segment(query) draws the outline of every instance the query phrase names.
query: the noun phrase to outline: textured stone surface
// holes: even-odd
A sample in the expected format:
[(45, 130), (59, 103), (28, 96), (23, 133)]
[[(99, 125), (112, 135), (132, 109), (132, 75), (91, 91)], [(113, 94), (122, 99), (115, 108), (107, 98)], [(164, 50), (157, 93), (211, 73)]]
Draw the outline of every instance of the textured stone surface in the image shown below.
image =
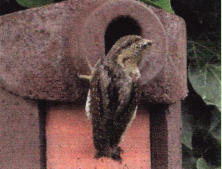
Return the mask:
[[(158, 9), (149, 7), (139, 1), (125, 0), (108, 1), (102, 0), (90, 0), (80, 1), (70, 0), (40, 8), (36, 8), (14, 13), (0, 17), (0, 85), (9, 90), (22, 96), (37, 99), (42, 99), (68, 101), (76, 101), (86, 94), (86, 88), (81, 81), (77, 78), (77, 74), (86, 74), (90, 72), (85, 58), (88, 57), (91, 64), (94, 65), (98, 59), (104, 56), (105, 52), (105, 32), (111, 22), (119, 17), (127, 16), (136, 22), (140, 28), (142, 36), (153, 41), (153, 47), (151, 53), (147, 55), (140, 65), (142, 76), (141, 82), (144, 92), (144, 98), (150, 101), (172, 103), (185, 97), (187, 92), (186, 87), (186, 38), (184, 21), (181, 18)], [(148, 81), (158, 75), (152, 82), (147, 85)], [(116, 31), (126, 31), (120, 28)]]
[(169, 105), (157, 104), (159, 105), (152, 104), (148, 106), (148, 108), (150, 112), (150, 130), (151, 136), (150, 134), (151, 142), (151, 164), (152, 168), (157, 169), (182, 169), (182, 164), (181, 135), (182, 131), (181, 114), (181, 105), (180, 101), (176, 102), (176, 103)]
[[(160, 9), (150, 7), (140, 2), (131, 0), (86, 0), (82, 1), (71, 0), (38, 8), (31, 9), (14, 13), (0, 17), (0, 87), (20, 96), (35, 99), (41, 99), (61, 101), (78, 101), (82, 99), (86, 93), (88, 86), (77, 78), (77, 74), (89, 74), (90, 70), (87, 64), (86, 57), (88, 57), (90, 63), (94, 65), (98, 59), (105, 55), (106, 43), (110, 39), (104, 39), (110, 24), (121, 18), (127, 17), (129, 21), (134, 21), (141, 31), (131, 30), (131, 33), (135, 33), (140, 35), (153, 41), (153, 47), (150, 53), (146, 55), (140, 66), (142, 77), (140, 83), (143, 90), (143, 102), (159, 103), (148, 108), (151, 112), (150, 117), (151, 148), (152, 168), (159, 169), (181, 169), (181, 158), (180, 129), (181, 125), (180, 112), (180, 101), (187, 95), (186, 52), (186, 30), (184, 21), (180, 17), (171, 14)], [(39, 125), (41, 120), (36, 103), (21, 99), (0, 89), (0, 168), (9, 169), (21, 168), (24, 169), (32, 169), (44, 168), (40, 145), (42, 140), (40, 139), (44, 129)], [(117, 26), (113, 32), (120, 32), (120, 35), (124, 35), (125, 30)], [(165, 104), (169, 104), (167, 108)]]
[(40, 124), (37, 104), (33, 102), (25, 100), (21, 98), (8, 93), (0, 88), (0, 169), (43, 169), (43, 164), (41, 158), (41, 149), (40, 128)]
[[(154, 13), (151, 8), (142, 3), (137, 1), (127, 0), (119, 0), (115, 1), (108, 1), (104, 4), (97, 8), (86, 20), (84, 24), (82, 32), (84, 32), (80, 37), (80, 46), (81, 54), (90, 58), (90, 62), (94, 64), (96, 63), (96, 58), (103, 57), (105, 52), (105, 40), (104, 36), (106, 32), (107, 28), (112, 21), (117, 20), (123, 18), (127, 16), (129, 19), (134, 20), (137, 24), (141, 31), (140, 35), (148, 39), (152, 40), (152, 47), (150, 52), (146, 54), (141, 63), (140, 66), (142, 77), (141, 83), (146, 84), (147, 82), (158, 74), (165, 64), (167, 55), (167, 44), (165, 32), (164, 28), (159, 19)], [(113, 31), (127, 31), (120, 28)], [(133, 31), (130, 33), (134, 33)]]
[[(39, 8), (35, 8), (10, 14), (0, 17), (0, 85), (18, 95), (36, 99), (61, 100), (72, 101), (78, 99), (84, 91), (82, 85), (76, 77), (76, 73), (81, 71), (82, 69), (87, 70), (86, 62), (79, 56), (78, 35), (81, 29), (85, 17), (89, 15), (91, 11), (95, 9), (102, 0), (86, 0), (81, 2), (73, 0), (46, 6)], [(70, 54), (70, 48), (76, 51), (76, 54)]]
[(187, 42), (186, 37), (186, 27), (185, 23), (183, 19), (177, 16), (156, 8), (152, 8), (154, 12), (159, 18), (165, 29), (166, 33), (167, 42), (168, 50), (167, 60), (163, 70), (159, 74), (155, 79), (142, 88), (144, 88), (144, 96), (147, 100), (147, 101), (159, 103), (166, 103), (170, 104), (183, 99), (187, 96), (188, 89), (187, 88), (187, 65), (186, 46)]

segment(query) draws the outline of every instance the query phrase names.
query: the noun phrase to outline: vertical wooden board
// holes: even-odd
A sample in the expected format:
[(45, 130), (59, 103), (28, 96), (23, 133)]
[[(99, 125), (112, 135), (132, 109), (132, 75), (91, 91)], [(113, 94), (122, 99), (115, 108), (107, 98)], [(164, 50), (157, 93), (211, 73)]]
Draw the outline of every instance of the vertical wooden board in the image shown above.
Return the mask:
[(44, 168), (44, 164), (43, 159), (44, 157), (41, 150), (44, 145), (42, 145), (41, 134), (40, 128), (41, 128), (39, 111), (37, 103), (29, 100), (26, 100), (18, 96), (16, 96), (0, 88), (0, 169), (40, 169)]
[(151, 144), (151, 155), (152, 167), (155, 169), (182, 169), (182, 165), (181, 138), (181, 131), (182, 127), (181, 116), (181, 101), (168, 105), (160, 104), (150, 104), (148, 107), (150, 114), (150, 128), (151, 138), (150, 136)]
[(46, 123), (47, 152), (47, 169), (74, 169), (78, 168), (85, 169), (123, 169), (150, 169), (151, 162), (150, 161), (150, 147), (149, 124), (149, 114), (143, 110), (139, 110), (136, 118), (127, 132), (123, 140), (120, 145), (124, 151), (122, 155), (123, 160), (121, 164), (120, 163), (107, 158), (102, 158), (98, 160), (94, 158), (95, 150), (93, 146), (92, 134), (92, 130), (90, 122), (86, 118), (84, 109), (82, 107), (66, 106), (55, 106), (50, 108), (47, 114)]

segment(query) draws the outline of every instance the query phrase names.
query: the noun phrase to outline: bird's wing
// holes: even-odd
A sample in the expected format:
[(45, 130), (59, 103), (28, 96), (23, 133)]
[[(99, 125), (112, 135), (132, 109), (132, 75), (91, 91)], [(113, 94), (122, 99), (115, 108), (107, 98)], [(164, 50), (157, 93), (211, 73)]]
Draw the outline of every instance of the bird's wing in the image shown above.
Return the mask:
[[(102, 64), (100, 67), (95, 73), (91, 83), (91, 89), (90, 93), (91, 97), (91, 101), (94, 105), (89, 107), (94, 107), (97, 110), (92, 111), (98, 113), (100, 118), (104, 120), (109, 119), (115, 119), (119, 116), (123, 116), (124, 114), (128, 114), (129, 116), (129, 112), (134, 111), (134, 110), (136, 106), (136, 98), (135, 83), (130, 82), (126, 80), (119, 80), (118, 84), (114, 82), (113, 78), (114, 76), (110, 70), (107, 69), (106, 70)], [(91, 108), (90, 108), (90, 112), (91, 112)]]
[(120, 89), (119, 93), (119, 100), (120, 104), (118, 106), (116, 110), (115, 116), (115, 120), (117, 121), (120, 120), (126, 121), (127, 124), (131, 119), (135, 111), (136, 107), (138, 103), (137, 88), (135, 83), (131, 83), (133, 84), (127, 84)]
[[(97, 70), (92, 81), (93, 88), (94, 92), (91, 90), (93, 93), (91, 96), (93, 95), (93, 97), (97, 96), (96, 101), (97, 99), (97, 107), (99, 106), (98, 110), (100, 115), (100, 119), (101, 117), (105, 123), (106, 120), (110, 120), (115, 118), (115, 114), (119, 112), (122, 112), (126, 105), (128, 105), (129, 99), (130, 101), (130, 96), (132, 87), (131, 83), (125, 82), (118, 79), (119, 83), (117, 84), (114, 79), (114, 75), (112, 71), (102, 65)], [(90, 99), (94, 100), (95, 103), (95, 99)]]
[(95, 71), (91, 82), (90, 93), (91, 98), (90, 103), (90, 112), (92, 115), (92, 121), (93, 119), (95, 120), (99, 122), (99, 121), (103, 121), (105, 124), (106, 118), (105, 116), (107, 116), (110, 114), (109, 111), (109, 107), (108, 107), (110, 102), (109, 98), (109, 94), (108, 89), (111, 83), (111, 77), (109, 77), (107, 70), (104, 69), (103, 65), (100, 65), (96, 71)]
[(112, 78), (109, 74), (109, 70), (103, 68), (105, 67), (101, 66), (99, 77), (100, 79), (99, 78), (100, 84), (99, 82), (100, 92), (100, 96), (102, 100), (101, 105), (102, 103), (102, 107), (104, 114), (107, 114), (108, 113), (110, 109), (109, 107), (111, 100), (109, 91), (111, 86), (112, 86)]
[[(135, 117), (137, 109), (138, 98), (137, 95), (137, 87), (136, 89), (134, 82), (132, 85), (132, 89), (124, 94), (123, 95), (123, 96), (128, 98), (129, 99), (124, 98), (125, 102), (123, 103), (118, 106), (114, 116), (112, 130), (116, 132), (113, 132), (112, 136), (110, 136), (110, 144), (114, 146), (118, 145), (118, 144), (121, 140), (125, 132), (132, 122)], [(124, 90), (121, 90), (119, 91), (124, 93)], [(125, 87), (127, 87), (126, 85)]]
[(136, 98), (135, 84), (126, 79), (125, 80), (121, 79), (116, 80), (119, 82), (114, 82), (112, 72), (102, 66), (99, 72), (99, 79), (100, 97), (101, 101), (100, 105), (102, 110), (101, 112), (104, 119), (114, 119), (118, 116), (123, 116), (124, 113), (129, 114), (128, 111), (134, 111), (136, 106)]
[(133, 84), (128, 82), (122, 82), (119, 89), (118, 94), (118, 105), (116, 109), (116, 113), (117, 115), (125, 110), (129, 103), (131, 99), (133, 93), (132, 89), (133, 91)]

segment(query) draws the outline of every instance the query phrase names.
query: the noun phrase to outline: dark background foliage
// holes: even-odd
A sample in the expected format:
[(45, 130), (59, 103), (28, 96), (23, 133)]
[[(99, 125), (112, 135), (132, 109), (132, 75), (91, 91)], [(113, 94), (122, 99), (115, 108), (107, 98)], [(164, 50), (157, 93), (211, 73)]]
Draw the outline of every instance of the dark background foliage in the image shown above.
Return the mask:
[[(218, 83), (219, 89), (212, 89), (218, 92), (215, 100), (210, 104), (204, 100), (203, 94), (204, 93), (197, 88), (192, 80), (196, 80), (197, 84), (199, 79), (193, 79), (191, 74), (189, 74), (189, 94), (183, 103), (182, 107), (183, 109), (183, 125), (184, 129), (183, 150), (183, 167), (187, 169), (209, 169), (220, 168), (221, 158), (221, 141), (220, 137), (221, 127), (221, 112), (219, 104), (221, 103), (220, 98), (220, 82)], [(216, 66), (220, 69), (220, 50), (221, 44), (220, 45), (221, 36), (220, 34), (221, 30), (221, 2), (218, 0), (191, 0), (187, 1), (175, 0), (171, 0), (172, 6), (176, 14), (184, 18), (187, 24), (188, 42), (188, 65), (200, 69), (204, 68), (208, 65)], [(220, 70), (217, 74), (218, 79), (220, 80)], [(214, 88), (210, 84), (208, 88)], [(209, 73), (207, 70), (205, 73)]]
[(206, 37), (207, 36), (212, 40), (216, 40), (220, 43), (220, 31), (221, 31), (220, 27), (220, 23), (221, 19), (220, 20), (221, 8), (221, 4), (219, 0), (191, 0), (187, 1), (177, 0), (171, 0), (171, 3), (174, 10), (176, 14), (182, 17), (183, 17), (186, 22), (187, 26), (188, 36), (195, 38), (200, 38), (200, 36)]
[[(182, 143), (183, 147), (183, 169), (220, 169), (221, 155), (220, 156), (221, 144), (221, 140), (220, 135), (221, 129), (220, 84), (221, 86), (220, 63), (221, 57), (220, 53), (221, 43), (220, 45), (221, 35), (220, 36), (221, 28), (221, 0), (191, 0), (187, 1), (183, 0), (140, 0), (146, 3), (162, 8), (169, 12), (174, 13), (180, 16), (185, 20), (187, 27), (188, 43), (188, 47), (187, 51), (188, 55), (188, 73), (189, 77), (188, 82), (189, 93), (187, 98), (182, 102), (183, 130), (183, 139)], [(0, 0), (0, 15), (2, 15), (20, 10), (23, 10), (32, 7), (44, 5), (47, 3), (58, 2), (63, 1), (61, 0)]]

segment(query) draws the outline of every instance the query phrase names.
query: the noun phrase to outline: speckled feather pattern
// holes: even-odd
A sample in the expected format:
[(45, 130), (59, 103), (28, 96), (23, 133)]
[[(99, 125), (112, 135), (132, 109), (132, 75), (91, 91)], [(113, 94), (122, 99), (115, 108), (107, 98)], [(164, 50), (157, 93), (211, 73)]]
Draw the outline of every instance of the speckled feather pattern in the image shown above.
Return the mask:
[(126, 129), (134, 114), (137, 104), (137, 100), (138, 96), (135, 94), (138, 94), (137, 89), (135, 84), (128, 80), (117, 76), (123, 76), (124, 74), (120, 72), (115, 77), (108, 77), (109, 72), (103, 68), (102, 64), (99, 69), (96, 71), (95, 75), (92, 80), (91, 85), (91, 99), (90, 110), (92, 118), (93, 130), (93, 135), (94, 145), (98, 152), (98, 156), (107, 156), (118, 159), (118, 153), (115, 155), (116, 151), (119, 151), (118, 145), (121, 139), (122, 135)]
[(140, 93), (137, 86), (137, 81), (140, 75), (138, 65), (141, 59), (143, 49), (144, 51), (150, 41), (145, 40), (139, 36), (131, 35), (120, 39), (112, 48), (108, 54), (101, 60), (97, 64), (92, 74), (92, 78), (90, 82), (90, 91), (89, 89), (86, 105), (86, 113), (89, 119), (91, 120), (93, 128), (93, 140), (96, 151), (97, 151), (95, 157), (99, 158), (103, 156), (109, 157), (115, 160), (121, 161), (121, 155), (122, 149), (118, 145), (124, 133), (130, 125), (135, 117)]

